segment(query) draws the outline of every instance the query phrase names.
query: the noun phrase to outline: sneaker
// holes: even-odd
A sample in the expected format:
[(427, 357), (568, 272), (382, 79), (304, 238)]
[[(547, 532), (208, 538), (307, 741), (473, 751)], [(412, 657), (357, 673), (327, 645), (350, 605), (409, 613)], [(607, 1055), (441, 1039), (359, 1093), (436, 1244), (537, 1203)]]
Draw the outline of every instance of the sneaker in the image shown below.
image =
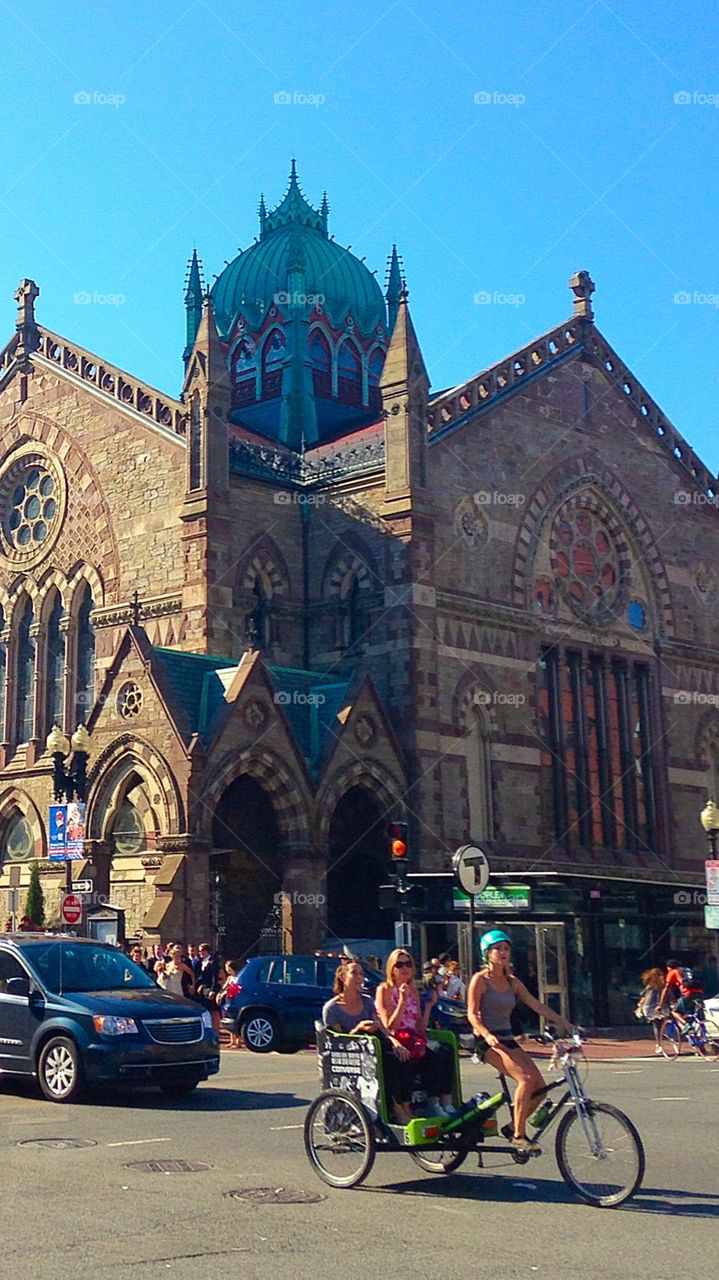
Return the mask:
[(443, 1107), (438, 1103), (428, 1102), (422, 1105), (422, 1114), (421, 1118), (426, 1119), (426, 1118), (447, 1119), (447, 1113)]
[(441, 1104), (442, 1109), (447, 1117), (456, 1117), (458, 1114), (458, 1110), (451, 1102), (446, 1104)]
[(541, 1151), (541, 1147), (536, 1141), (532, 1140), (525, 1136), (513, 1136), (511, 1140), (512, 1147), (516, 1150), (527, 1152), (537, 1152)]
[(656, 1045), (654, 1051), (655, 1055), (662, 1056), (664, 1056), (662, 1048), (658, 1045)]

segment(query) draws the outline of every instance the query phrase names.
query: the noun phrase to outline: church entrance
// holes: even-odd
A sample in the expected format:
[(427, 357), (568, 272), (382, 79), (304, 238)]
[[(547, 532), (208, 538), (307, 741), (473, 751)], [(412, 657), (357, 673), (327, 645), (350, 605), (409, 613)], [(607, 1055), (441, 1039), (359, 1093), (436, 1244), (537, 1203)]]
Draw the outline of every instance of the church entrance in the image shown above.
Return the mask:
[(334, 947), (343, 942), (364, 941), (372, 945), (357, 950), (362, 954), (384, 952), (392, 933), (392, 919), (379, 910), (379, 886), (387, 879), (386, 852), (386, 821), (376, 800), (361, 786), (354, 786), (342, 797), (337, 806), (331, 823), (327, 882), (327, 944)]
[(250, 776), (243, 775), (232, 783), (222, 795), (213, 819), (213, 843), (218, 852), (212, 856), (212, 870), (216, 879), (217, 925), (219, 948), (225, 958), (242, 960), (258, 951), (263, 927), (275, 904), (275, 895), (281, 890), (281, 862), (279, 854), (279, 831), (272, 803), (262, 786)]

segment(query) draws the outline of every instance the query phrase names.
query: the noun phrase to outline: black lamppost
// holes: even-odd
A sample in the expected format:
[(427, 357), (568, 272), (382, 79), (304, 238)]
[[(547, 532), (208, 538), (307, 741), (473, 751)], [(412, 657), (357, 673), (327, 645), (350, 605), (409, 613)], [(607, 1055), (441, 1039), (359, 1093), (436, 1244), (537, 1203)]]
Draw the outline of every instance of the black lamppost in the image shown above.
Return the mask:
[(718, 856), (717, 847), (717, 839), (719, 835), (719, 809), (715, 804), (713, 799), (709, 799), (700, 816), (700, 820), (708, 838), (712, 860), (717, 860)]
[[(90, 736), (85, 726), (80, 724), (69, 741), (58, 725), (54, 725), (47, 738), (46, 744), (47, 750), (53, 757), (53, 789), (55, 801), (59, 804), (65, 800), (69, 803), (76, 799), (84, 803), (86, 799), (87, 783), (87, 764), (91, 743)], [(68, 858), (65, 864), (66, 893), (70, 893), (72, 889), (72, 860)], [(66, 761), (72, 756), (72, 768), (66, 767)]]

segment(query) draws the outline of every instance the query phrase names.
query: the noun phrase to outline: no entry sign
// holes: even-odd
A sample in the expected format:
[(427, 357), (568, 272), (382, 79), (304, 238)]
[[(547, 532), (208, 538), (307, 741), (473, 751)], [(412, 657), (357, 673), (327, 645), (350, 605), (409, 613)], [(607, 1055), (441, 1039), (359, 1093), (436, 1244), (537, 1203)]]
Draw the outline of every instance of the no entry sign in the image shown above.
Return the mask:
[(62, 921), (68, 925), (76, 925), (82, 920), (83, 907), (81, 899), (75, 894), (70, 893), (64, 896), (62, 903), (61, 911)]

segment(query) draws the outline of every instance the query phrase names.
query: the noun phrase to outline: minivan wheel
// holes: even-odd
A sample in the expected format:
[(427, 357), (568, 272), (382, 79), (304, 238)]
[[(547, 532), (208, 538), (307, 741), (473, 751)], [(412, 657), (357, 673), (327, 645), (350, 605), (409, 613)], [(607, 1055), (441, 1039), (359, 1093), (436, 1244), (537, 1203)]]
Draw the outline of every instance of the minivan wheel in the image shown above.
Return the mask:
[(38, 1067), (38, 1076), (40, 1087), (45, 1097), (51, 1101), (60, 1103), (64, 1102), (75, 1101), (80, 1097), (84, 1086), (82, 1066), (77, 1046), (70, 1038), (57, 1036), (47, 1041), (41, 1052)]
[(246, 1016), (240, 1025), (240, 1034), (247, 1048), (253, 1052), (260, 1053), (267, 1053), (277, 1050), (279, 1042), (279, 1035), (277, 1019), (270, 1012), (257, 1012)]

